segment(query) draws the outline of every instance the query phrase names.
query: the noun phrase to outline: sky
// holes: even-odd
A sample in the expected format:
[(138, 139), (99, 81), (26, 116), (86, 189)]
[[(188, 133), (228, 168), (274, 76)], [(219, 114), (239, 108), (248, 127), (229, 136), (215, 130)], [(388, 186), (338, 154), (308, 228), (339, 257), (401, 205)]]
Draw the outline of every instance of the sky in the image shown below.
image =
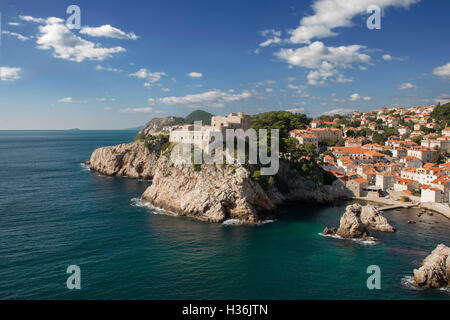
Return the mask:
[[(367, 111), (383, 107), (431, 105), (450, 101), (450, 0), (322, 0), (289, 1), (277, 0), (228, 0), (92, 1), (47, 1), (0, 0), (1, 26), (0, 65), (0, 130), (23, 129), (120, 129), (140, 126), (155, 117), (185, 116), (198, 108), (219, 115), (241, 111), (251, 114), (276, 110), (287, 110), (315, 117), (325, 114), (346, 113), (356, 110)], [(366, 10), (371, 4), (381, 8), (380, 29), (369, 29), (366, 22), (373, 13)], [(81, 19), (69, 19), (75, 11), (66, 12), (70, 5), (78, 5)]]

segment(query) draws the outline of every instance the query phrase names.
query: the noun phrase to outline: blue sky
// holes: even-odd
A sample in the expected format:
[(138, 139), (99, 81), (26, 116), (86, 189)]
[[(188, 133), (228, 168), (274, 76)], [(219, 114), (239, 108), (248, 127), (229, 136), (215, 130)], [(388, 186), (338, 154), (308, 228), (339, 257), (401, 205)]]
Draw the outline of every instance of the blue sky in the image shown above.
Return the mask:
[[(370, 110), (384, 106), (403, 106), (426, 105), (450, 101), (450, 22), (448, 15), (450, 4), (449, 0), (348, 0), (343, 7), (340, 0), (276, 1), (180, 1), (41, 1), (1, 0), (2, 28), (0, 54), (0, 129), (114, 129), (138, 126), (153, 118), (170, 115), (183, 116), (198, 108), (217, 114), (243, 111), (251, 114), (273, 110), (291, 110), (316, 116), (329, 112), (347, 112), (351, 110)], [(368, 30), (366, 9), (371, 3), (382, 7), (381, 30)], [(68, 29), (66, 9), (72, 3), (81, 8), (81, 29)]]

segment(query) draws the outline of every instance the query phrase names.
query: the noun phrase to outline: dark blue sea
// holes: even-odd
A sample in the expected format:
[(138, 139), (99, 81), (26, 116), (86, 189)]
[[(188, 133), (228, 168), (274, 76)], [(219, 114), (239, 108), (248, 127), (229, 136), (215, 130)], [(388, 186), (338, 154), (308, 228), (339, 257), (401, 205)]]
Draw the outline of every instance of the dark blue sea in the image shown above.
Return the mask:
[[(393, 234), (372, 234), (380, 240), (376, 245), (319, 236), (325, 226), (337, 226), (347, 203), (339, 203), (332, 206), (306, 205), (291, 205), (273, 222), (258, 226), (242, 226), (205, 223), (182, 217), (173, 217), (145, 206), (139, 199), (150, 182), (101, 175), (81, 165), (95, 148), (132, 141), (137, 132), (131, 131), (0, 131), (0, 299), (450, 299), (449, 290), (416, 290), (410, 284), (413, 271), (438, 243), (450, 244), (450, 221), (438, 215), (418, 217), (415, 210), (393, 211), (385, 214), (399, 231)], [(66, 268), (71, 265), (79, 265), (81, 272), (81, 290), (68, 290)], [(381, 271), (381, 290), (367, 289), (367, 266), (378, 265)], [(411, 226), (406, 222), (413, 219), (419, 222)]]

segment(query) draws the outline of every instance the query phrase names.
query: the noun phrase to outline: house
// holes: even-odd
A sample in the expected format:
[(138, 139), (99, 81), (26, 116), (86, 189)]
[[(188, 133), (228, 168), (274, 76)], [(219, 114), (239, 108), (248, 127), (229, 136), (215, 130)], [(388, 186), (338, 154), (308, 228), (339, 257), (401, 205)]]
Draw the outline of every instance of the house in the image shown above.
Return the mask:
[(317, 128), (321, 127), (321, 121), (315, 120), (313, 121), (311, 121), (311, 128)]
[(396, 181), (394, 183), (394, 191), (398, 191), (403, 192), (407, 191), (412, 192), (418, 190), (420, 185), (419, 184), (419, 183), (413, 180), (400, 178), (397, 177)]
[(386, 191), (393, 188), (395, 180), (395, 176), (389, 173), (385, 172), (381, 172), (376, 174), (375, 185), (379, 187), (382, 191)]
[(442, 193), (442, 202), (448, 203), (450, 201), (449, 197), (450, 191), (450, 176), (442, 176), (431, 182), (431, 187), (440, 190)]
[(418, 146), (416, 147), (412, 147), (408, 149), (407, 154), (409, 156), (415, 157), (420, 159), (423, 162), (432, 162), (436, 159), (438, 155), (437, 151), (426, 147)]
[(400, 160), (403, 164), (404, 163), (406, 168), (421, 168), (422, 166), (422, 162), (419, 158), (412, 156), (406, 156), (406, 157)]
[(354, 197), (360, 197), (365, 196), (364, 189), (364, 188), (368, 186), (368, 181), (365, 179), (361, 177), (355, 179), (349, 180), (346, 184), (347, 189), (352, 193)]
[(343, 137), (342, 132), (340, 129), (334, 128), (312, 128), (308, 130), (310, 133), (315, 135), (316, 136), (317, 136), (319, 142), (326, 141), (338, 141), (342, 139)]
[(300, 134), (302, 135), (297, 135), (295, 138), (298, 140), (301, 145), (313, 144), (315, 147), (317, 151), (318, 149), (318, 137), (312, 134)]
[(444, 197), (444, 195), (441, 190), (432, 187), (428, 185), (423, 185), (421, 189), (421, 202), (427, 202), (440, 203), (444, 202), (443, 195)]
[(444, 136), (448, 136), (446, 137), (450, 136), (450, 127), (446, 127), (446, 128), (442, 130), (442, 135)]
[(427, 138), (422, 140), (421, 145), (422, 146), (427, 147), (431, 149), (434, 149), (442, 151), (450, 152), (450, 136), (445, 136), (434, 139), (431, 139)]
[(409, 127), (399, 127), (398, 130), (399, 134), (402, 135), (409, 135), (411, 131), (410, 131)]

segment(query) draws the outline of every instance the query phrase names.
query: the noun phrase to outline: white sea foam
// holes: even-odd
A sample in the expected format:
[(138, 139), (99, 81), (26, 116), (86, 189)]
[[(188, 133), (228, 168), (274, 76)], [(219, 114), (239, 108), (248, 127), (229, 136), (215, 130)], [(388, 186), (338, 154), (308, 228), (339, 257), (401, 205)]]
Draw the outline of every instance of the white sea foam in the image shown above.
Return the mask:
[(174, 215), (162, 209), (156, 207), (147, 202), (144, 201), (140, 198), (132, 198), (131, 201), (131, 205), (134, 207), (142, 208), (146, 208), (150, 210), (152, 213), (156, 214), (160, 214), (173, 216)]
[(90, 167), (84, 163), (80, 163), (80, 165), (82, 169), (82, 171), (90, 171)]
[(404, 276), (401, 280), (401, 285), (410, 290), (413, 290), (420, 291), (425, 289), (418, 287), (417, 288), (414, 284), (414, 277), (412, 276)]
[(341, 240), (352, 241), (356, 242), (362, 245), (370, 245), (370, 246), (379, 244), (378, 243), (378, 242), (375, 238), (373, 241), (361, 239), (354, 238), (348, 239), (350, 238), (344, 238), (336, 234), (327, 234), (319, 233), (319, 235), (324, 237), (328, 237)]
[(268, 218), (266, 219), (260, 222), (262, 223), (260, 224), (264, 224), (273, 223), (277, 220), (272, 218)]
[(226, 225), (242, 225), (243, 223), (244, 222), (238, 219), (229, 219), (227, 220), (226, 220), (221, 224)]
[[(426, 288), (414, 286), (414, 277), (412, 276), (404, 276), (401, 280), (401, 285), (410, 290), (422, 291), (427, 289)], [(450, 286), (447, 285), (436, 290), (442, 291), (448, 294), (450, 294)]]

